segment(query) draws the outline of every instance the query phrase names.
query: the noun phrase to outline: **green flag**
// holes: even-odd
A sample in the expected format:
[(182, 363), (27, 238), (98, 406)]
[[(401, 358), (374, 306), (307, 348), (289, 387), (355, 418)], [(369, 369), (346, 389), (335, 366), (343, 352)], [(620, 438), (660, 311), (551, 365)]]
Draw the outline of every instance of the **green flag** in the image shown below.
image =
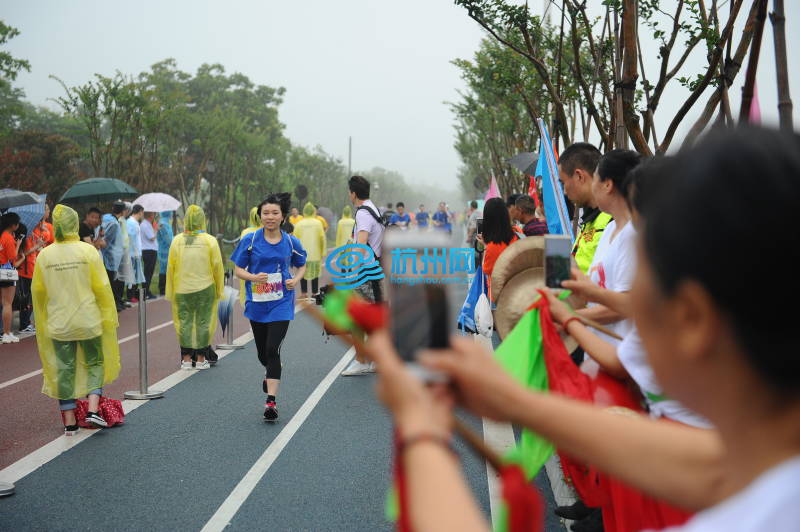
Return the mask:
[[(523, 316), (497, 349), (495, 355), (502, 366), (526, 388), (539, 391), (547, 391), (549, 387), (541, 330), (539, 309), (532, 309)], [(524, 471), (527, 479), (534, 477), (554, 451), (552, 444), (529, 430), (523, 429), (519, 444), (506, 458), (511, 462), (519, 463)]]

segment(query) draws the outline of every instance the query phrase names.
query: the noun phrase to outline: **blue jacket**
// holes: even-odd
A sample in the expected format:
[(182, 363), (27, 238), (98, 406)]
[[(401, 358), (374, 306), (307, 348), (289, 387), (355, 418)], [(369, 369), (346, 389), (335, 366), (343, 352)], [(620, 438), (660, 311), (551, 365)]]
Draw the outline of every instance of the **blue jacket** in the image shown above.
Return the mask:
[(160, 274), (166, 274), (170, 247), (174, 236), (171, 224), (173, 212), (171, 211), (160, 212), (160, 217), (157, 234), (158, 252), (158, 258), (160, 266)]
[(108, 213), (103, 216), (101, 225), (107, 245), (101, 250), (105, 269), (111, 271), (118, 271), (123, 255), (123, 237), (120, 231), (120, 221), (112, 214)]

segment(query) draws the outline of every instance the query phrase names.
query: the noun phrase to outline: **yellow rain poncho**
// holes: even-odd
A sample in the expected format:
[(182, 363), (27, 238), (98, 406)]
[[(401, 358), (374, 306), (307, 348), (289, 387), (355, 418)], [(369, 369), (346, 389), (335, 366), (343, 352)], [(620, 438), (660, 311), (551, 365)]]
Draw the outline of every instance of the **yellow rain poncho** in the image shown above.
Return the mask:
[[(241, 231), (240, 235), (240, 239), (246, 235), (258, 230), (262, 227), (260, 216), (259, 216), (257, 207), (253, 207), (250, 212), (249, 219), (250, 225)], [(244, 280), (240, 278), (240, 284), (239, 299), (242, 306), (244, 308), (246, 301), (246, 289)]]
[(102, 259), (93, 246), (81, 241), (78, 236), (79, 218), (74, 209), (58, 204), (52, 213), (55, 236), (55, 243), (43, 249), (38, 255), (32, 280), (31, 290), (36, 321), (37, 344), (43, 367), (43, 382), (42, 393), (56, 399), (73, 399), (85, 396), (89, 392), (113, 382), (120, 373), (120, 355), (116, 332), (118, 321), (115, 301)]
[(326, 243), (324, 230), (322, 224), (316, 217), (316, 210), (310, 202), (305, 205), (303, 212), (303, 218), (295, 225), (294, 234), (300, 241), (307, 254), (306, 261), (306, 269), (304, 278), (308, 280), (317, 279), (320, 275), (320, 263), (325, 253)]
[(221, 254), (217, 240), (205, 232), (205, 216), (202, 209), (194, 204), (187, 209), (184, 219), (184, 232), (175, 237), (170, 247), (166, 278), (166, 299), (172, 302), (172, 314), (180, 346), (184, 349), (202, 350), (210, 345), (216, 328), (216, 318), (217, 304), (223, 293), (224, 287), (224, 270)]
[(346, 244), (352, 240), (353, 229), (355, 225), (355, 221), (352, 217), (352, 209), (348, 206), (344, 206), (342, 217), (337, 224), (337, 229), (335, 247), (340, 247)]

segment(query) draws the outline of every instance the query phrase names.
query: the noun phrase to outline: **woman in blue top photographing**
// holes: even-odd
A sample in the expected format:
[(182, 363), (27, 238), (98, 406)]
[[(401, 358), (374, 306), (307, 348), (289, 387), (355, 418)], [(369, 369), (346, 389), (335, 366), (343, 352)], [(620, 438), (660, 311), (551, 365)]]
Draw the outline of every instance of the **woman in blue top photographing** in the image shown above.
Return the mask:
[[(243, 237), (231, 257), (235, 265), (235, 275), (245, 281), (246, 299), (244, 315), (250, 320), (259, 359), (267, 371), (261, 387), (267, 395), (264, 414), (265, 421), (275, 421), (278, 417), (276, 401), (281, 375), (280, 348), (288, 329), (289, 323), (294, 317), (295, 287), (305, 274), (306, 253), (298, 239), (282, 230), (290, 207), (290, 193), (270, 194), (258, 205), (257, 212), (263, 227)], [(294, 278), (290, 270), (291, 266), (298, 268)]]

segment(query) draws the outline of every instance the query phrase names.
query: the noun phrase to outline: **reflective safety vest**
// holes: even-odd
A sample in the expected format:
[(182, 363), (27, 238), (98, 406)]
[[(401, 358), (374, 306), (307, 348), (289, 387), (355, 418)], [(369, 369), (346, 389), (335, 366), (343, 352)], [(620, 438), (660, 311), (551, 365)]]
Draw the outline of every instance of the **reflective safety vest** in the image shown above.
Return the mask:
[(608, 224), (612, 219), (611, 215), (595, 208), (585, 212), (581, 219), (580, 231), (575, 241), (572, 253), (580, 270), (584, 273), (587, 273), (591, 265), (598, 245), (603, 232)]

